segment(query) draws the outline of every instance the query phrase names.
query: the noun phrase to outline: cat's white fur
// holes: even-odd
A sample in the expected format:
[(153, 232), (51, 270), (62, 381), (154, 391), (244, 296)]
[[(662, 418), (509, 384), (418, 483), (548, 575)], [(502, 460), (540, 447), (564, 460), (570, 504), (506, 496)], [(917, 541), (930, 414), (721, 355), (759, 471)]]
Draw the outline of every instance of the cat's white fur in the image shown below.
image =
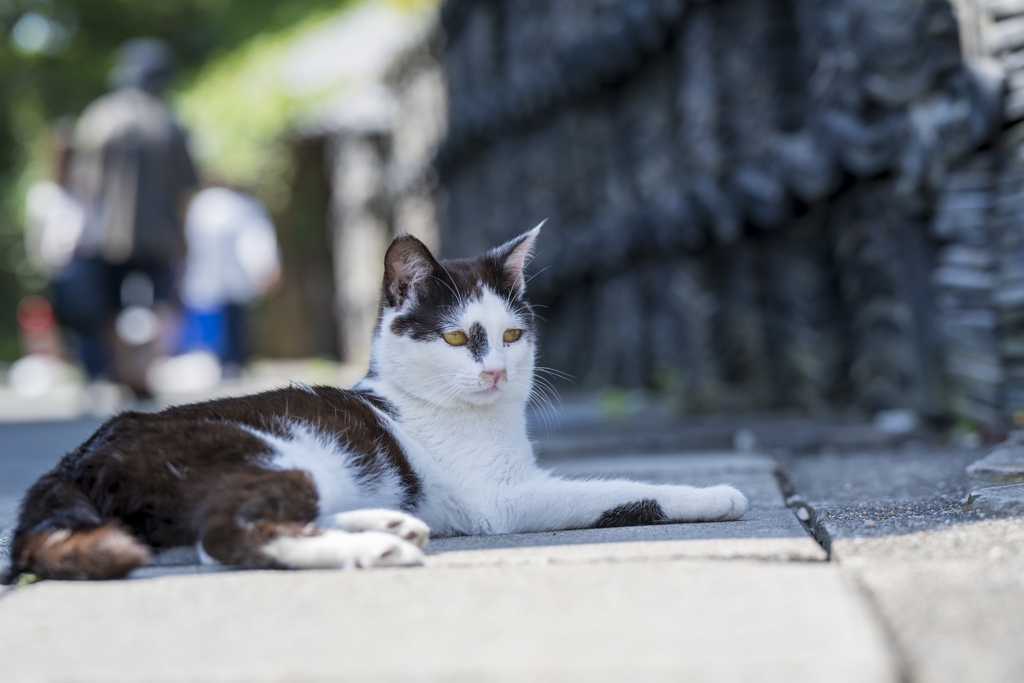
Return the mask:
[(415, 565), (423, 563), (423, 554), (419, 547), (392, 534), (373, 531), (354, 533), (338, 530), (328, 530), (317, 536), (281, 536), (263, 546), (263, 552), (287, 567), (299, 569), (360, 568)]
[[(503, 342), (504, 331), (529, 327), (498, 294), (485, 288), (480, 298), (464, 302), (451, 320), (451, 329), (468, 330), (476, 322), (486, 330), (489, 349), (479, 362), (464, 347), (448, 345), (441, 337), (427, 342), (391, 333), (391, 323), (401, 310), (385, 309), (371, 349), (376, 376), (364, 378), (356, 388), (370, 390), (396, 407), (400, 420), (378, 412), (391, 429), (423, 484), (422, 501), (414, 512), (436, 535), (497, 534), (591, 527), (606, 511), (643, 500), (656, 500), (670, 521), (737, 520), (747, 509), (747, 500), (738, 490), (726, 485), (703, 488), (647, 484), (623, 480), (568, 480), (539, 468), (527, 433), (526, 407), (533, 384), (535, 344), (526, 334), (514, 343)], [(374, 564), (415, 564), (423, 559), (415, 545), (396, 538), (380, 546), (380, 532), (402, 535), (387, 527), (395, 514), (388, 510), (351, 511), (366, 508), (396, 508), (403, 495), (398, 478), (381, 478), (372, 490), (360, 489), (345, 467), (350, 454), (332, 440), (317, 434), (314, 425), (296, 426), (291, 440), (262, 435), (277, 448), (276, 466), (308, 470), (320, 494), (321, 524), (352, 530), (371, 530), (370, 539), (336, 530), (322, 536), (275, 541), (266, 551), (289, 566), (368, 566)], [(507, 261), (519, 281), (540, 227), (532, 230)], [(402, 264), (418, 275), (426, 271), (419, 263)], [(394, 542), (411, 547), (394, 550)], [(345, 512), (353, 522), (345, 526)]]

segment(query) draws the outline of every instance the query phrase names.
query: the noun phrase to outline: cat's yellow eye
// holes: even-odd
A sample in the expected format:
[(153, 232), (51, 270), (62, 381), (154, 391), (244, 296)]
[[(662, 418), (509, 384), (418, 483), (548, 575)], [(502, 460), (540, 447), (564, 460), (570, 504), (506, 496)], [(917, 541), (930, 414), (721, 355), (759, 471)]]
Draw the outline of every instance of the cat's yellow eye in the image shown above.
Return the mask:
[(504, 332), (503, 337), (504, 342), (509, 343), (515, 342), (521, 337), (522, 331), (521, 329), (509, 329)]
[(460, 346), (465, 344), (467, 340), (465, 333), (461, 331), (455, 330), (456, 331), (445, 332), (442, 336), (447, 343), (454, 346)]

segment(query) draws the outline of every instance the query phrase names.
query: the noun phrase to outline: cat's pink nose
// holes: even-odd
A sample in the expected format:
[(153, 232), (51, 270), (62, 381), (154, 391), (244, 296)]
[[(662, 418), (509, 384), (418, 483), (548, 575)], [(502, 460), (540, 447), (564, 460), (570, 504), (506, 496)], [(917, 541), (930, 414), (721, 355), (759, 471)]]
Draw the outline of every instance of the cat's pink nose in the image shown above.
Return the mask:
[(502, 369), (498, 370), (485, 370), (482, 374), (491, 377), (491, 386), (496, 386), (500, 380), (504, 377), (506, 373), (506, 369)]

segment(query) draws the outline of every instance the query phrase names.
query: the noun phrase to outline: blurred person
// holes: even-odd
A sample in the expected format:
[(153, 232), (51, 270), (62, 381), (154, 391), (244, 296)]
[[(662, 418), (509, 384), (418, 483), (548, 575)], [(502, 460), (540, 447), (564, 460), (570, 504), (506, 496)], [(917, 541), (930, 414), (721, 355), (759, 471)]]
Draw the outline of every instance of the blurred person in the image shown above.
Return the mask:
[(83, 249), (94, 255), (105, 271), (105, 299), (115, 313), (107, 323), (105, 357), (101, 362), (116, 379), (143, 396), (148, 394), (145, 380), (146, 368), (157, 352), (162, 333), (171, 325), (178, 308), (174, 278), (181, 269), (186, 250), (182, 216), (189, 196), (199, 182), (187, 145), (186, 135), (161, 98), (172, 74), (170, 51), (162, 41), (139, 37), (124, 44), (118, 52), (110, 80), (114, 90), (89, 105), (80, 118), (75, 135), (75, 155), (72, 170), (73, 188), (86, 204), (86, 218), (83, 234)]
[[(72, 271), (84, 224), (84, 211), (81, 203), (70, 189), (70, 168), (73, 152), (74, 118), (62, 118), (52, 123), (49, 133), (49, 153), (52, 164), (50, 176), (32, 184), (26, 195), (24, 240), (28, 263), (55, 288)], [(45, 298), (37, 294), (29, 294), (20, 301), (15, 310), (22, 356), (11, 365), (8, 375), (9, 384), (19, 393), (30, 396), (41, 396), (51, 389), (61, 374), (66, 374), (66, 354), (58, 326), (54, 306)], [(89, 356), (84, 353), (83, 363)]]
[(188, 249), (181, 290), (185, 316), (182, 351), (208, 350), (216, 354), (222, 365), (226, 376), (236, 376), (249, 356), (246, 308), (256, 299), (266, 293), (280, 278), (280, 255), (273, 222), (265, 209), (254, 197), (228, 187), (217, 185), (204, 188), (193, 197), (186, 214), (185, 227)]
[[(50, 150), (53, 164), (51, 178), (35, 182), (26, 195), (25, 245), (27, 258), (36, 271), (45, 276), (51, 289), (53, 308), (50, 313), (65, 328), (71, 331), (79, 358), (91, 379), (98, 377), (104, 369), (100, 325), (109, 308), (103, 301), (105, 289), (103, 267), (95, 262), (84, 242), (86, 215), (83, 203), (72, 189), (71, 170), (74, 158), (74, 118), (59, 118), (51, 127)], [(49, 345), (60, 350), (55, 355), (64, 356), (52, 322), (49, 327), (54, 339)], [(40, 303), (34, 299), (26, 310), (41, 311)], [(29, 318), (40, 321), (44, 318), (32, 313)]]
[(27, 257), (34, 268), (48, 278), (68, 265), (80, 243), (85, 217), (81, 201), (71, 192), (70, 171), (73, 153), (74, 120), (69, 117), (57, 120), (51, 127), (50, 143), (53, 166), (50, 178), (38, 181), (29, 188), (26, 198), (25, 244)]

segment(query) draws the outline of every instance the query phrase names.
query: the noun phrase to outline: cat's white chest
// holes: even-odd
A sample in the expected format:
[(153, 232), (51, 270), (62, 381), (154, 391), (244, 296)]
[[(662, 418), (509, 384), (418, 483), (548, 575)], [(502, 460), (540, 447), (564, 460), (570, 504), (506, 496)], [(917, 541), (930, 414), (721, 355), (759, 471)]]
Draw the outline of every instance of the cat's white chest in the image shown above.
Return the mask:
[(511, 502), (529, 480), (542, 475), (533, 462), (532, 447), (523, 429), (512, 433), (489, 424), (477, 429), (460, 424), (446, 433), (422, 427), (415, 423), (396, 426), (395, 432), (413, 467), (422, 477), (425, 496), (416, 514), (440, 534), (489, 534), (506, 533), (511, 525)]

